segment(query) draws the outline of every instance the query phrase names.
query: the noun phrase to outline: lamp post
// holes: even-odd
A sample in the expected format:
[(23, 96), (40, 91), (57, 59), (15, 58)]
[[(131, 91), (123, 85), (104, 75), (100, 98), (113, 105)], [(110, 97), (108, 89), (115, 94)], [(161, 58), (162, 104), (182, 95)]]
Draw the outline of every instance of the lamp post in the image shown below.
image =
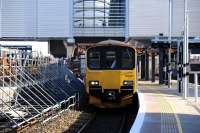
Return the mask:
[(171, 88), (171, 77), (172, 73), (171, 68), (171, 50), (172, 36), (172, 4), (173, 0), (169, 0), (169, 44), (168, 59), (169, 60), (168, 67), (168, 88)]
[(188, 81), (187, 72), (188, 60), (189, 62), (188, 57), (188, 43), (189, 31), (188, 33), (189, 29), (188, 31), (189, 27), (189, 23), (188, 19), (189, 21), (188, 12), (188, 0), (184, 0), (184, 38), (183, 53), (183, 82), (184, 98), (185, 99), (187, 98), (188, 88)]

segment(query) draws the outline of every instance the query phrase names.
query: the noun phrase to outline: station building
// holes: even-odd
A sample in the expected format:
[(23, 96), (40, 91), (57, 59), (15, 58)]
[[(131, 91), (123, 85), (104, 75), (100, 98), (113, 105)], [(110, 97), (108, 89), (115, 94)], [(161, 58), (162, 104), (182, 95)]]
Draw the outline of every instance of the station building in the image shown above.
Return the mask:
[[(66, 50), (68, 54), (73, 51), (74, 43), (79, 44), (93, 44), (100, 41), (108, 39), (112, 39), (124, 41), (128, 41), (142, 50), (140, 58), (143, 67), (148, 68), (150, 67), (149, 59), (149, 55), (156, 55), (155, 53), (159, 54), (160, 64), (159, 73), (163, 73), (164, 68), (168, 62), (166, 48), (169, 48), (169, 43), (170, 25), (172, 29), (172, 42), (176, 45), (178, 42), (183, 43), (184, 20), (184, 0), (55, 0), (0, 0), (0, 40), (19, 40), (48, 41), (51, 52), (59, 57), (66, 56)], [(195, 47), (199, 44), (200, 30), (200, 0), (188, 0), (189, 26), (190, 43)], [(141, 74), (141, 78), (149, 79), (150, 72), (143, 68)], [(149, 54), (149, 48), (154, 47), (153, 54)], [(167, 78), (164, 73), (161, 77), (162, 81)]]
[[(81, 37), (112, 37), (135, 38), (152, 38), (161, 34), (164, 36), (168, 36), (169, 32), (169, 4), (170, 0), (129, 0), (59, 0), (55, 1), (49, 0), (1, 0), (0, 13), (0, 37), (10, 39), (55, 39), (61, 39)], [(181, 37), (183, 33), (184, 21), (184, 0), (172, 0), (172, 22), (173, 30), (172, 35), (175, 37)], [(199, 12), (200, 0), (188, 0), (189, 8), (189, 31), (191, 37), (200, 36), (200, 30), (199, 32), (200, 24), (199, 26), (200, 19)]]

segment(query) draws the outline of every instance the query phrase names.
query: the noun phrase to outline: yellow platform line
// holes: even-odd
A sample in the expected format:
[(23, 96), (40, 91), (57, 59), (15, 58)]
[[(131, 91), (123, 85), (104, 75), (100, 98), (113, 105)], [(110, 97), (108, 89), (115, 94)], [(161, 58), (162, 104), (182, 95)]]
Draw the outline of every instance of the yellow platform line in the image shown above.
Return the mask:
[[(175, 113), (176, 111), (175, 107), (173, 103), (172, 104), (167, 101), (166, 100), (164, 97), (163, 93), (162, 95), (160, 91), (154, 91), (157, 92), (156, 98), (158, 98), (159, 103), (161, 106), (162, 112), (165, 113), (170, 113), (174, 115), (176, 122), (176, 123), (178, 130), (179, 133), (183, 133), (183, 131), (180, 120), (177, 114)], [(161, 116), (161, 122), (163, 118)], [(162, 127), (161, 128), (162, 130)]]
[[(179, 133), (183, 133), (183, 131), (180, 120), (177, 114), (175, 113), (174, 114), (177, 124), (179, 132)], [(173, 111), (175, 112), (176, 108), (175, 110), (175, 107), (173, 103), (171, 104), (170, 104), (172, 108)]]

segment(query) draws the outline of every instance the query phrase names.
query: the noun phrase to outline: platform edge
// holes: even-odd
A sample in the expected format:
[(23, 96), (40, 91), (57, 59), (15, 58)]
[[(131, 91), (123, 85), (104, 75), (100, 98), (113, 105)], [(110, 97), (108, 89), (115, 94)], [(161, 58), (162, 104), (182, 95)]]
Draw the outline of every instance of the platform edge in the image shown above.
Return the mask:
[(144, 121), (145, 113), (145, 106), (144, 99), (142, 93), (141, 94), (138, 90), (137, 92), (138, 94), (139, 108), (136, 118), (132, 127), (131, 128), (129, 133), (140, 133), (140, 131), (142, 127)]

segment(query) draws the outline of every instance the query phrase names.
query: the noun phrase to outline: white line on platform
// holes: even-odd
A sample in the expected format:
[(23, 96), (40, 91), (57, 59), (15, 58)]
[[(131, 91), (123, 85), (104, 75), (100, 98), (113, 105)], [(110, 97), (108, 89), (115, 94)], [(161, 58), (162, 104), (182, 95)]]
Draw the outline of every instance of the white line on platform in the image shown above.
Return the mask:
[(140, 133), (140, 131), (142, 127), (144, 121), (145, 113), (145, 108), (144, 101), (142, 93), (141, 94), (138, 90), (138, 96), (139, 104), (139, 108), (136, 118), (132, 127), (131, 128), (130, 132), (128, 133)]

